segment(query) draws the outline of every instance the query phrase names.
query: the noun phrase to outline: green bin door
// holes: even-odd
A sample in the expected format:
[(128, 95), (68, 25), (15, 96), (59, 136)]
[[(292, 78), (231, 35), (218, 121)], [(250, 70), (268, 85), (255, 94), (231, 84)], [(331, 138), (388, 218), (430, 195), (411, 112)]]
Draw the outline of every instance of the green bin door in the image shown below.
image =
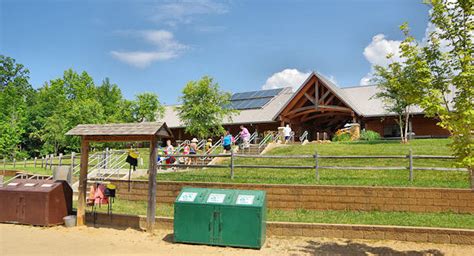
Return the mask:
[(178, 242), (199, 243), (210, 243), (214, 235), (214, 227), (212, 226), (213, 222), (214, 206), (202, 204), (207, 194), (207, 189), (191, 188), (184, 188), (177, 198), (175, 203), (174, 224), (174, 240)]
[(232, 205), (221, 206), (221, 213), (220, 217), (221, 225), (220, 244), (243, 247), (260, 248), (263, 244), (265, 237), (265, 195), (264, 191), (240, 191), (236, 191)]

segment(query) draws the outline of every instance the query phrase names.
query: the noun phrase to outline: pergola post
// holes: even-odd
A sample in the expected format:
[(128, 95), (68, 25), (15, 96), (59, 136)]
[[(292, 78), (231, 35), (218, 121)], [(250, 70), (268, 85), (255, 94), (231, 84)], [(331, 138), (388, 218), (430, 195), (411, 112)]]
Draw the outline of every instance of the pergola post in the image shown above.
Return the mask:
[(156, 174), (157, 170), (156, 166), (157, 144), (157, 137), (153, 136), (150, 142), (149, 176), (148, 187), (148, 195), (147, 218), (147, 224), (146, 228), (148, 232), (152, 233), (154, 228), (156, 211)]
[(89, 142), (84, 135), (81, 139), (81, 153), (80, 172), (78, 194), (77, 218), (77, 225), (80, 226), (86, 224), (85, 215), (86, 202), (87, 180), (88, 164), (89, 146)]

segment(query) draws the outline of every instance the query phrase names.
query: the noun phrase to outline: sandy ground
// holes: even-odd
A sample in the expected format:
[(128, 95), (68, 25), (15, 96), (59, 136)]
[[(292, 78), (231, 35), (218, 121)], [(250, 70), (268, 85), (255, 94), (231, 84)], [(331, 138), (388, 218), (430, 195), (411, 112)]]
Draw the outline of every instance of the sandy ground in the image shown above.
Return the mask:
[(9, 255), (88, 255), (92, 256), (101, 255), (405, 255), (474, 255), (474, 246), (468, 246), (388, 241), (377, 241), (296, 237), (292, 238), (284, 237), (269, 237), (261, 250), (231, 248), (211, 246), (176, 244), (172, 243), (172, 235), (170, 231), (162, 230), (150, 235), (145, 232), (130, 229), (121, 230), (102, 227), (98, 228), (92, 227), (77, 227), (73, 228), (57, 227), (46, 228), (21, 225), (0, 224), (0, 255), (4, 256)]

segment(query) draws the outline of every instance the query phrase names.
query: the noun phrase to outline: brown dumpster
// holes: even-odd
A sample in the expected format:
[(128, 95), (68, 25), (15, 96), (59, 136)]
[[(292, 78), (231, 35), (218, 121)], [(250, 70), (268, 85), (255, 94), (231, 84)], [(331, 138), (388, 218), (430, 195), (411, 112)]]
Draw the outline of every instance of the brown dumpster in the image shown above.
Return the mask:
[(72, 188), (64, 181), (40, 180), (17, 179), (12, 181), (0, 189), (0, 222), (16, 223), (47, 226), (65, 223), (62, 218), (72, 213)]

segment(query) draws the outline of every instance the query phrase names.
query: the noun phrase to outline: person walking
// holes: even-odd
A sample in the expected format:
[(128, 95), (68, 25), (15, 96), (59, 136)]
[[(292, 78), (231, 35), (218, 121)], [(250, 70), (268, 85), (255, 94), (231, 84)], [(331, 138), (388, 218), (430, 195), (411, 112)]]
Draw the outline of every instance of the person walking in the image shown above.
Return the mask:
[[(198, 140), (197, 138), (193, 138), (191, 141), (190, 148), (190, 155), (196, 155), (198, 150), (198, 144), (197, 146)], [(197, 158), (195, 156), (191, 156), (191, 163), (195, 165), (197, 164)]]
[(289, 124), (287, 124), (284, 128), (283, 132), (284, 134), (285, 139), (285, 143), (288, 143), (291, 137), (292, 130)]
[(240, 137), (242, 141), (242, 147), (243, 149), (248, 148), (250, 147), (249, 142), (251, 136), (248, 130), (245, 126), (241, 125), (240, 124), (240, 129), (241, 129), (240, 133)]
[[(189, 156), (188, 155), (190, 154), (190, 147), (188, 141), (185, 141), (183, 147), (183, 155)], [(187, 165), (191, 164), (191, 159), (188, 157), (183, 157), (182, 162)]]
[(229, 131), (230, 130), (226, 130), (225, 135), (222, 140), (223, 150), (224, 153), (227, 153), (231, 151), (232, 140), (232, 136)]
[(166, 162), (165, 160), (166, 165), (170, 165), (174, 163), (176, 159), (174, 158), (176, 157), (171, 156), (174, 152), (174, 147), (172, 145), (171, 140), (167, 140), (166, 142), (167, 146), (165, 152), (165, 153), (167, 157)]

